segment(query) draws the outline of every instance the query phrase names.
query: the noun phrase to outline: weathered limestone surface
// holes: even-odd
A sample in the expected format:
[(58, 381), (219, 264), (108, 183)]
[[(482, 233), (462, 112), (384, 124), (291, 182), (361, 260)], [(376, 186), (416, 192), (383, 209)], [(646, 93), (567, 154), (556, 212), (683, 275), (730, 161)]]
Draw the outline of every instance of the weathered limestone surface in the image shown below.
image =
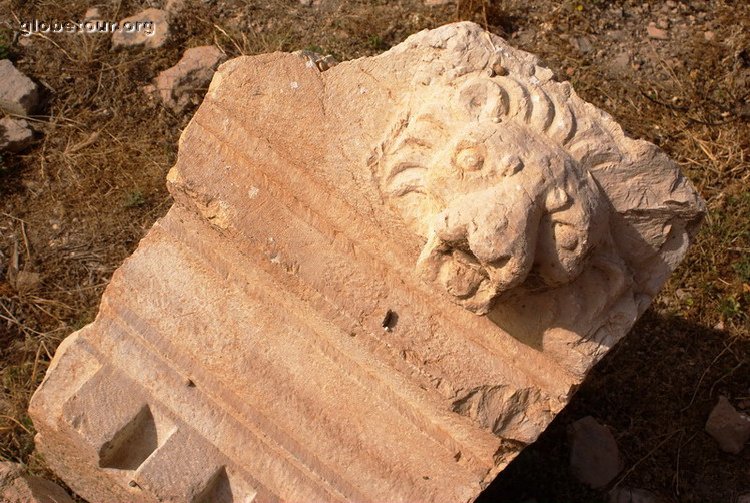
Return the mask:
[(627, 138), (609, 115), (582, 101), (567, 83), (558, 83), (534, 56), (514, 49), (470, 22), (418, 33), (383, 55), (342, 63), (323, 72), (303, 56), (279, 53), (234, 59), (219, 67), (204, 101), (180, 139), (179, 157), (167, 180), (176, 202), (111, 279), (95, 322), (64, 340), (31, 406), (39, 448), (55, 471), (77, 492), (92, 501), (470, 501), (553, 419), (592, 365), (627, 332), (684, 255), (703, 213), (703, 202), (675, 166), (655, 145)]

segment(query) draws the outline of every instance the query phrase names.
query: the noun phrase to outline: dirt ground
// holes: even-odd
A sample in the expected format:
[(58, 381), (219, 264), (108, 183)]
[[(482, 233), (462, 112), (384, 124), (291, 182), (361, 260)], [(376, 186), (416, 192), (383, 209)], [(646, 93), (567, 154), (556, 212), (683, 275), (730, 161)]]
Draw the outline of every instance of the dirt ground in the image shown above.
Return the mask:
[[(175, 64), (186, 48), (214, 43), (230, 56), (305, 49), (334, 54), (339, 61), (379, 53), (416, 31), (463, 19), (477, 21), (518, 47), (540, 55), (561, 79), (570, 80), (580, 96), (611, 113), (632, 136), (655, 142), (674, 158), (706, 199), (710, 213), (688, 257), (633, 332), (597, 366), (563, 413), (482, 495), (483, 502), (604, 501), (607, 491), (591, 491), (570, 476), (566, 427), (575, 420), (590, 414), (614, 430), (626, 466), (613, 484), (647, 489), (669, 502), (733, 501), (750, 490), (750, 446), (737, 456), (721, 452), (702, 428), (719, 395), (726, 395), (736, 407), (750, 411), (750, 3), (743, 0), (622, 1), (584, 0), (466, 0), (437, 7), (424, 6), (421, 0), (324, 0), (307, 5), (297, 0), (188, 0), (172, 24), (172, 39), (161, 49), (112, 51), (108, 35), (40, 34), (24, 40), (16, 33), (20, 20), (80, 20), (88, 7), (98, 5), (104, 19), (116, 21), (162, 1), (0, 0), (0, 58), (7, 57), (42, 87), (43, 103), (39, 114), (31, 118), (38, 139), (22, 155), (1, 154), (0, 173), (0, 458), (26, 463), (34, 472), (46, 472), (44, 461), (34, 453), (33, 427), (26, 413), (27, 401), (43, 376), (55, 348), (64, 337), (92, 320), (110, 275), (171, 203), (165, 188), (165, 175), (175, 159), (178, 136), (195, 108), (179, 116), (146, 98), (141, 89), (159, 72)], [(38, 273), (38, 281), (17, 282), (18, 271)], [(649, 23), (662, 30), (666, 40), (648, 37)]]

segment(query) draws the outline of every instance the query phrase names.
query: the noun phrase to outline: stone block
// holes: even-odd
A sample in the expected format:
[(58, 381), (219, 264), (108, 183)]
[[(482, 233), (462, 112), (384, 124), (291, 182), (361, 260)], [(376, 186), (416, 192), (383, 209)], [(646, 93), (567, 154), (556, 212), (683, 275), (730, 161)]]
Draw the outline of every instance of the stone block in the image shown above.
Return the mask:
[(301, 54), (279, 53), (232, 59), (219, 67), (203, 102), (180, 138), (178, 159), (167, 178), (175, 203), (113, 276), (95, 322), (64, 340), (30, 406), (40, 451), (63, 480), (89, 501), (471, 501), (528, 443), (533, 442), (566, 403), (587, 372), (628, 331), (684, 255), (704, 213), (703, 202), (672, 161), (653, 144), (628, 138), (610, 116), (584, 101), (533, 57), (471, 23), (459, 23), (416, 34), (382, 55), (341, 63), (323, 72)]

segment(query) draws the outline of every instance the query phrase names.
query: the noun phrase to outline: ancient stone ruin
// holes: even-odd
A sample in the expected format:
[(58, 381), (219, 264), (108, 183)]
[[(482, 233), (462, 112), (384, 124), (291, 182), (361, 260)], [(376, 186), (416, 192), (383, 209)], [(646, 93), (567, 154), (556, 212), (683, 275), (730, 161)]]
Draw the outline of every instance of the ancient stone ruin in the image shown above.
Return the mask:
[(684, 255), (703, 213), (703, 202), (672, 162), (653, 144), (628, 138), (608, 114), (581, 100), (566, 82), (559, 82), (533, 55), (514, 49), (473, 23), (460, 23), (418, 33), (382, 55), (341, 63), (324, 71), (305, 55), (277, 53), (231, 60), (219, 67), (204, 101), (180, 139), (179, 156), (167, 179), (175, 203), (113, 276), (95, 322), (65, 339), (31, 405), (39, 448), (52, 468), (71, 488), (90, 501), (244, 502), (249, 501), (472, 501), (515, 456), (544, 430), (590, 369), (632, 326)]

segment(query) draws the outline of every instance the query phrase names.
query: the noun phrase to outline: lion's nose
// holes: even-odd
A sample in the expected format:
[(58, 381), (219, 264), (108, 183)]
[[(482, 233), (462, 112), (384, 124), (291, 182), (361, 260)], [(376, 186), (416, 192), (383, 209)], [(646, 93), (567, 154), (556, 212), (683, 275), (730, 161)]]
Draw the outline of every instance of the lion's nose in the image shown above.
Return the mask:
[(509, 257), (512, 251), (512, 242), (514, 238), (509, 232), (508, 208), (501, 204), (497, 204), (492, 207), (485, 209), (479, 208), (477, 213), (467, 227), (467, 240), (470, 249), (480, 262), (490, 264)]
[(497, 199), (496, 191), (475, 194), (471, 193), (436, 216), (433, 229), (440, 240), (471, 253), (479, 262), (487, 264), (502, 261), (512, 255), (515, 241), (520, 237), (512, 230), (525, 227), (523, 212), (513, 207), (508, 207)]
[[(508, 274), (525, 275), (531, 267), (533, 259), (534, 238), (540, 215), (539, 209), (526, 197), (515, 197), (504, 188), (497, 188), (468, 195), (439, 214), (434, 230), (441, 240), (465, 251), (470, 252), (480, 263), (497, 268), (509, 266)], [(502, 282), (509, 281), (506, 277)]]

